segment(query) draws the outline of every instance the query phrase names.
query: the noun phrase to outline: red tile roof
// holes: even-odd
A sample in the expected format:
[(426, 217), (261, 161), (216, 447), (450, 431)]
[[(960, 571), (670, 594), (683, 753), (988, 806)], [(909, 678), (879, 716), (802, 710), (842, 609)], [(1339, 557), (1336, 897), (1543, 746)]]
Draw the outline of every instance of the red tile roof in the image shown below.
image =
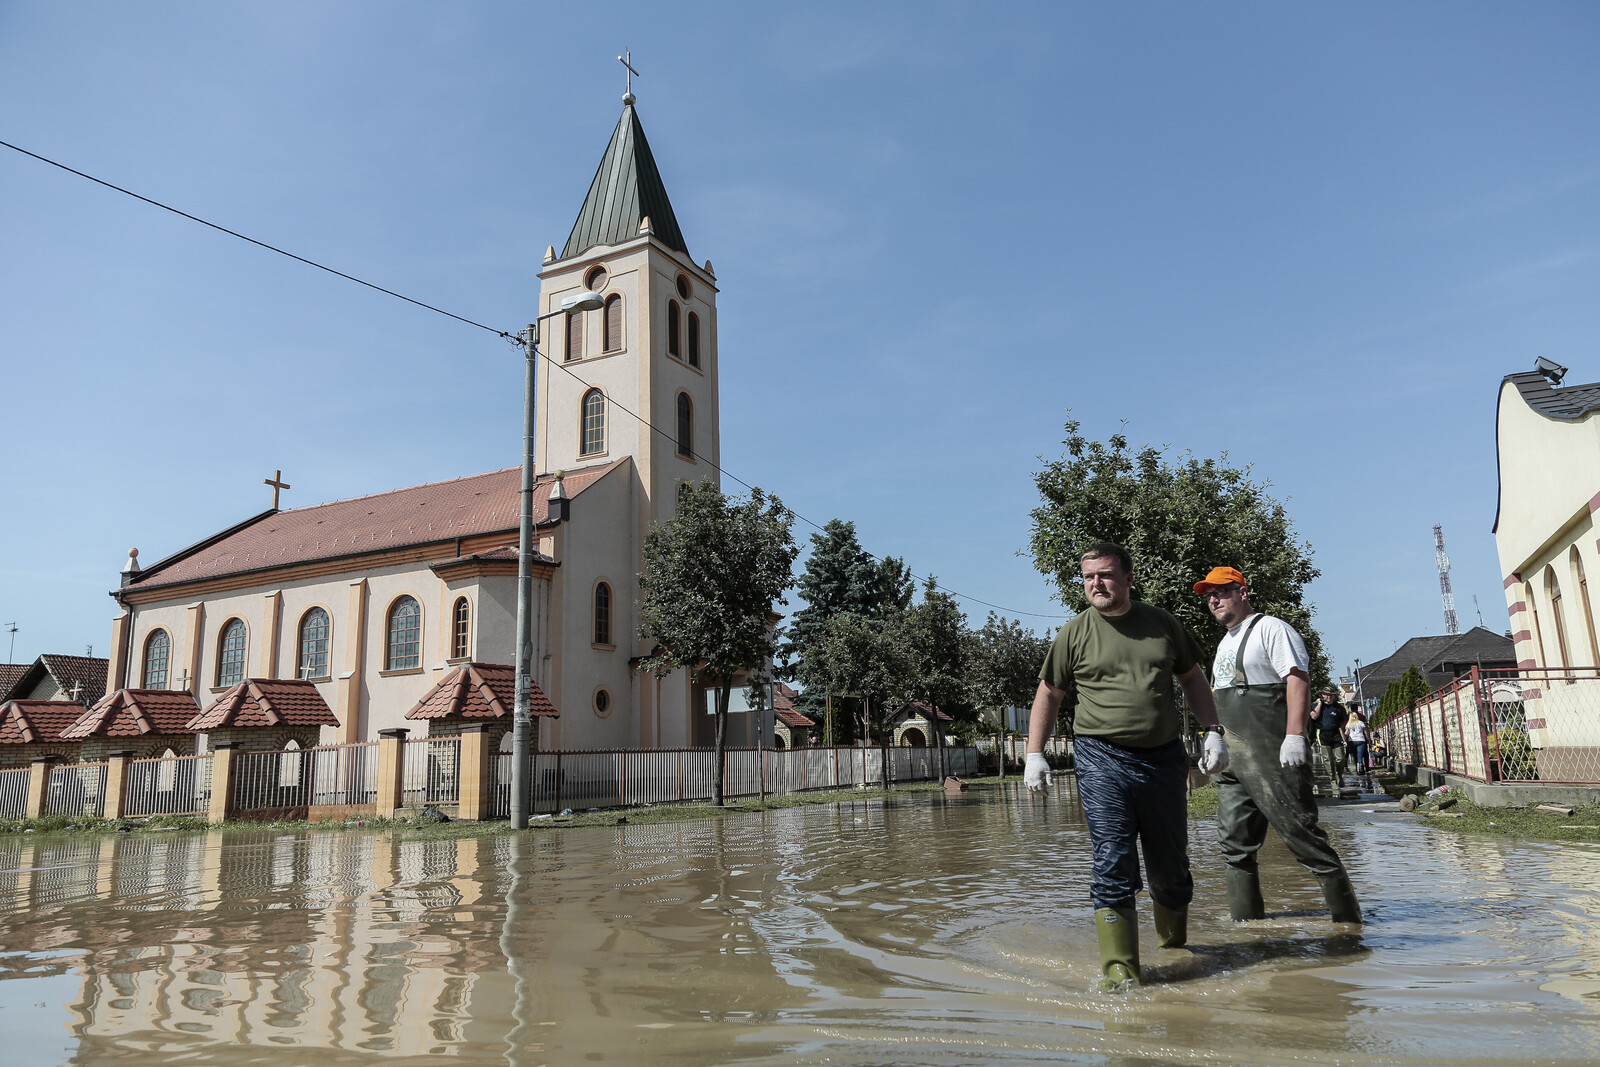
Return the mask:
[(775, 714), (779, 721), (797, 729), (816, 726), (815, 720), (795, 709), (794, 700), (798, 695), (797, 691), (783, 682), (774, 682), (772, 693)]
[(85, 714), (83, 706), (73, 701), (49, 701), (18, 700), (7, 703), (0, 711), (0, 744), (23, 744), (58, 740), (64, 731)]
[(338, 726), (339, 722), (312, 681), (290, 679), (247, 679), (218, 696), (206, 709), (187, 723), (187, 729), (199, 732), (225, 727), (316, 726)]
[(25, 675), (32, 664), (0, 664), (0, 702), (8, 697), (11, 687)]
[(187, 725), (199, 711), (198, 703), (188, 690), (121, 689), (104, 697), (61, 734), (62, 739), (83, 739), (94, 736), (114, 737), (153, 734), (181, 734), (197, 732)]
[(77, 698), (86, 707), (104, 696), (108, 663), (105, 658), (56, 654), (43, 654), (31, 664), (24, 665), (23, 673), (11, 683), (5, 696), (14, 695), (25, 698), (38, 691), (48, 677), (63, 694), (70, 696), (76, 687)]
[[(515, 692), (514, 684), (515, 672), (514, 666), (473, 662), (459, 666), (450, 672), (406, 715), (406, 719), (435, 719), (457, 716), (468, 718), (510, 718), (514, 712)], [(558, 712), (535, 682), (532, 686), (530, 705), (533, 716), (559, 716)]]
[[(156, 587), (294, 564), (501, 532), (515, 532), (519, 527), (520, 467), (298, 509), (270, 511), (152, 565), (123, 587), (128, 590)], [(624, 459), (607, 464), (565, 472), (564, 481), (568, 496), (574, 498)], [(554, 478), (548, 474), (539, 477), (534, 490), (533, 512), (535, 523), (548, 520), (548, 497)]]

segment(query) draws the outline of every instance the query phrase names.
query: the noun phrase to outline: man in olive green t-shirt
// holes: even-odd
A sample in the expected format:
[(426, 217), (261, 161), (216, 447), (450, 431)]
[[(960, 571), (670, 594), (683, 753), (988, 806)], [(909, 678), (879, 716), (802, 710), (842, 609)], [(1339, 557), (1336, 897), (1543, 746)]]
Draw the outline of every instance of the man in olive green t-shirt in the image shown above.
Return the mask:
[(1048, 789), (1050, 771), (1041, 752), (1055, 726), (1061, 703), (1070, 692), (1075, 697), (1074, 748), (1077, 781), (1094, 852), (1091, 894), (1102, 959), (1102, 989), (1140, 984), (1135, 899), (1141, 886), (1138, 846), (1149, 879), (1158, 939), (1164, 948), (1185, 944), (1187, 911), (1194, 890), (1188, 862), (1186, 793), (1188, 758), (1180, 738), (1184, 727), (1174, 699), (1174, 680), (1180, 684), (1206, 733), (1200, 767), (1210, 775), (1227, 767), (1227, 754), (1197, 642), (1174, 617), (1157, 607), (1130, 599), (1132, 560), (1120, 545), (1096, 544), (1087, 549), (1080, 563), (1089, 607), (1061, 629), (1043, 665), (1031, 715), (1025, 781), (1031, 791)]

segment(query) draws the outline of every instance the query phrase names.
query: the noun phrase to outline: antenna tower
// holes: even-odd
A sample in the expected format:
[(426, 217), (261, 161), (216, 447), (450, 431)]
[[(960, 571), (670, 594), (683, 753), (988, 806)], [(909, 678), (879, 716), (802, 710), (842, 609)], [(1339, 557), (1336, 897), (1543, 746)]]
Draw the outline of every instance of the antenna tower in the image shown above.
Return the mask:
[(1436, 557), (1447, 635), (1455, 635), (1460, 633), (1460, 629), (1449, 575), (1451, 564), (1446, 552), (1442, 525), (1435, 525), (1433, 529), (1436, 551)]

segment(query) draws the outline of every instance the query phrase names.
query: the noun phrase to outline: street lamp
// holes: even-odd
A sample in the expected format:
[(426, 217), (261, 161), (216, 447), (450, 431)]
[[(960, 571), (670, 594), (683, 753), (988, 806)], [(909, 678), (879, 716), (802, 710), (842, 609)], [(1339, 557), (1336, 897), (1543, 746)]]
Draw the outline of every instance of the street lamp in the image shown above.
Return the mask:
[(539, 333), (539, 323), (563, 313), (596, 310), (604, 306), (604, 298), (596, 292), (585, 291), (562, 300), (559, 310), (545, 314), (529, 325), (523, 336), (525, 359), (525, 385), (518, 569), (514, 715), (510, 822), (514, 829), (525, 829), (528, 825), (531, 806), (529, 764), (533, 725), (531, 712), (532, 618), (533, 497), (535, 480), (535, 443), (536, 387)]

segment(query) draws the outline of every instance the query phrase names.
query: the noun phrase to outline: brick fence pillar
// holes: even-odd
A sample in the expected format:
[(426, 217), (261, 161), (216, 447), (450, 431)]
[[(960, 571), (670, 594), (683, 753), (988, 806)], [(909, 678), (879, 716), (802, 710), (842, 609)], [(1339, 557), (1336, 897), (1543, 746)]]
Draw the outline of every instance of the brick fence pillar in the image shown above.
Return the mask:
[(474, 724), (462, 727), (458, 776), (458, 818), (471, 821), (481, 821), (487, 818), (489, 809), (490, 785), (486, 724)]
[(109, 819), (119, 819), (124, 816), (126, 805), (126, 785), (128, 764), (133, 755), (131, 751), (108, 753), (103, 806), (103, 817)]
[(379, 730), (376, 802), (376, 816), (380, 818), (391, 818), (403, 805), (403, 791), (404, 779), (403, 768), (406, 738), (410, 730), (404, 727)]
[(46, 807), (49, 779), (53, 764), (57, 757), (48, 755), (31, 760), (30, 775), (26, 805), (26, 818), (38, 818), (47, 814)]
[(207, 818), (211, 824), (220, 824), (228, 820), (235, 814), (235, 775), (239, 746), (237, 742), (216, 744), (212, 754), (212, 769), (211, 790)]

